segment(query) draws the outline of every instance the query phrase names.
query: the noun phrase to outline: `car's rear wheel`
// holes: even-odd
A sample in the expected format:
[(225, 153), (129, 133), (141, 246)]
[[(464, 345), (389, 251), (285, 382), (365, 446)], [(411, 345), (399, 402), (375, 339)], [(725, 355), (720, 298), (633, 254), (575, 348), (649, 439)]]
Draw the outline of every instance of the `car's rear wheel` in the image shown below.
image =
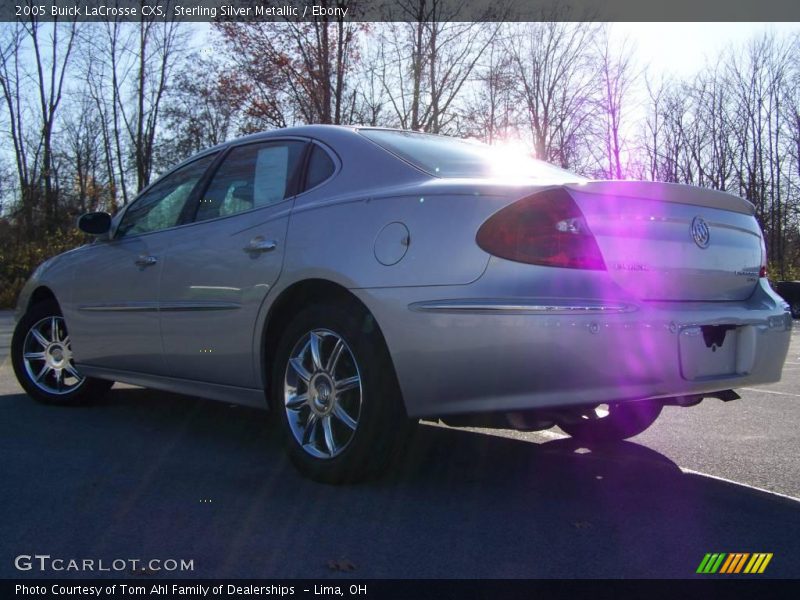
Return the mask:
[(663, 405), (655, 402), (639, 401), (631, 402), (617, 402), (600, 405), (570, 414), (570, 418), (564, 419), (558, 422), (559, 427), (571, 436), (581, 441), (592, 443), (602, 443), (622, 440), (635, 436), (644, 431), (653, 424), (660, 414)]
[(287, 326), (278, 344), (272, 371), (271, 406), (280, 416), (288, 453), (295, 466), (304, 474), (315, 480), (327, 483), (353, 482), (376, 474), (381, 471), (407, 434), (411, 424), (405, 414), (399, 389), (388, 352), (371, 316), (358, 307), (336, 303), (312, 306), (299, 312)]
[(69, 333), (57, 303), (53, 301), (44, 301), (31, 307), (17, 324), (12, 339), (12, 364), (18, 381), (32, 398), (42, 403), (64, 405), (79, 404), (101, 396), (112, 386), (112, 382), (85, 377), (74, 366)]

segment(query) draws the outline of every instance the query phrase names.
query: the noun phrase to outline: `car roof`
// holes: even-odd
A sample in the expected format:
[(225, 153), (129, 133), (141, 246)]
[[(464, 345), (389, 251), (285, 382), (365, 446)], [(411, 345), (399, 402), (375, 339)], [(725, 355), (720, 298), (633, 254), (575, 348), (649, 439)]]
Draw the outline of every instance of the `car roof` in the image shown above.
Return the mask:
[[(356, 125), (311, 124), (266, 130), (238, 137), (219, 144), (213, 148), (219, 149), (233, 144), (277, 137), (291, 136), (321, 138), (327, 137), (338, 132), (350, 132), (365, 129), (391, 129), (389, 128)], [(398, 128), (397, 131), (403, 131)]]
[(411, 131), (399, 128), (382, 127), (363, 125), (312, 124), (267, 130), (250, 134), (232, 139), (205, 150), (195, 156), (220, 150), (235, 144), (264, 140), (276, 137), (308, 137), (326, 141), (331, 138), (341, 137), (341, 134), (364, 130), (383, 130), (405, 132)]
[(253, 142), (278, 137), (300, 137), (323, 138), (328, 136), (324, 135), (332, 130), (347, 131), (354, 131), (360, 128), (356, 126), (330, 125), (305, 125), (261, 131), (231, 139), (202, 150), (188, 157), (179, 163), (176, 167), (201, 157), (205, 155), (220, 151), (234, 145), (241, 143)]
[(231, 139), (193, 154), (170, 168), (165, 174), (181, 167), (195, 160), (207, 155), (224, 150), (233, 145), (255, 142), (276, 138), (293, 137), (312, 138), (331, 145), (335, 148), (338, 143), (346, 143), (353, 138), (352, 133), (361, 130), (384, 130), (406, 132), (411, 131), (397, 128), (357, 125), (312, 124), (261, 131)]

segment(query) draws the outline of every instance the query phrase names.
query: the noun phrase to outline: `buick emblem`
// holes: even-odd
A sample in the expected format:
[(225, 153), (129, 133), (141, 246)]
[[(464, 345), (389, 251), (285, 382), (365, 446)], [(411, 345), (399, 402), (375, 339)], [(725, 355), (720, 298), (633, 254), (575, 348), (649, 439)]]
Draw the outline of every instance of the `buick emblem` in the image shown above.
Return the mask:
[(710, 242), (710, 232), (709, 227), (705, 220), (701, 216), (696, 216), (693, 220), (690, 228), (692, 237), (697, 246), (701, 248), (707, 248)]

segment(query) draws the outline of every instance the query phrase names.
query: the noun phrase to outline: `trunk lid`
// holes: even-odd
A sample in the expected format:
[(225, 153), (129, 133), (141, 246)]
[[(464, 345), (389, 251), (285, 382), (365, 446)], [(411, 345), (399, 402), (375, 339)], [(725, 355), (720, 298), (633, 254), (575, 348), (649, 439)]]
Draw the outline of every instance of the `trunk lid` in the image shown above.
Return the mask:
[(636, 297), (645, 300), (682, 301), (740, 301), (749, 297), (757, 285), (762, 259), (762, 236), (751, 204), (744, 199), (722, 192), (683, 185), (651, 182), (600, 181), (566, 186), (578, 205), (595, 237), (610, 275), (617, 284)]

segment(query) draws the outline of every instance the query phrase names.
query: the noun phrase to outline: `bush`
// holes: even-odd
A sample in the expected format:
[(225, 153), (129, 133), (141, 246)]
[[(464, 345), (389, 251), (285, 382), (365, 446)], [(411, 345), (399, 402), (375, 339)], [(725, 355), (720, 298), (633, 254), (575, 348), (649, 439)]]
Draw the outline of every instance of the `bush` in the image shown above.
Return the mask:
[(27, 240), (8, 221), (0, 222), (0, 308), (13, 308), (16, 304), (19, 293), (33, 271), (43, 262), (51, 257), (86, 243), (86, 236), (75, 229), (63, 230), (41, 239)]

